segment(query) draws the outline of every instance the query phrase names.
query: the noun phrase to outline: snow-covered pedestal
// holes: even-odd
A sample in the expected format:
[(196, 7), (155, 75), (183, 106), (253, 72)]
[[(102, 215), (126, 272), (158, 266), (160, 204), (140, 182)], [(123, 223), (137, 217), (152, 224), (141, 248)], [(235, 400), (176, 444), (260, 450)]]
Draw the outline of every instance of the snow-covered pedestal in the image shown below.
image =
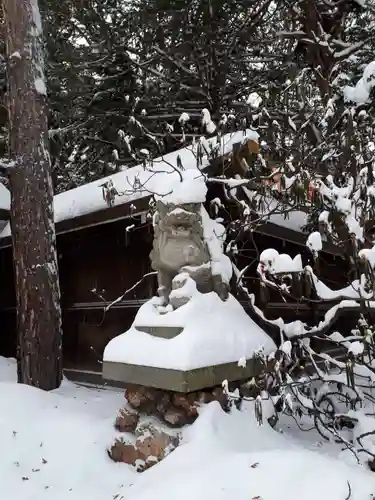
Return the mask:
[(175, 310), (167, 312), (160, 305), (160, 299), (155, 297), (141, 307), (131, 328), (125, 333), (113, 339), (105, 349), (103, 363), (103, 377), (108, 380), (141, 385), (185, 393), (219, 385), (226, 379), (230, 381), (245, 379), (252, 376), (260, 369), (260, 364), (253, 357), (260, 351), (269, 354), (277, 348), (268, 335), (250, 319), (237, 300), (231, 295), (223, 302), (215, 292), (203, 294), (195, 290), (189, 302)]
[(183, 393), (189, 393), (221, 385), (224, 380), (232, 381), (245, 379), (254, 375), (261, 369), (262, 365), (256, 354), (261, 351), (266, 355), (277, 348), (265, 332), (249, 318), (237, 300), (229, 293), (232, 274), (232, 264), (224, 252), (225, 230), (219, 221), (211, 219), (204, 207), (207, 191), (206, 180), (204, 174), (188, 168), (181, 169), (176, 165), (179, 176), (162, 178), (164, 193), (155, 194), (156, 210), (153, 218), (154, 234), (153, 248), (150, 255), (152, 268), (158, 273), (158, 298), (153, 298), (140, 308), (132, 326), (128, 331), (112, 340), (105, 349), (103, 363), (103, 377), (109, 380)]

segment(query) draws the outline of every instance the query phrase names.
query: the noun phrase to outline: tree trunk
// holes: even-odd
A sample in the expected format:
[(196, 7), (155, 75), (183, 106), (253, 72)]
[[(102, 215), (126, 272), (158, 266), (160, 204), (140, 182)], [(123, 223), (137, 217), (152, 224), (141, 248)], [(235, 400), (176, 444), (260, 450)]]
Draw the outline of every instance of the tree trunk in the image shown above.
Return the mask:
[(2, 0), (9, 62), (8, 73), (8, 108), (10, 127), (9, 143), (12, 159), (9, 176), (12, 199), (11, 206), (11, 225), (17, 301), (19, 382), (48, 390), (59, 387), (62, 379), (61, 314), (59, 301), (60, 297), (53, 209), (53, 193), (48, 143), (42, 28), (37, 0)]

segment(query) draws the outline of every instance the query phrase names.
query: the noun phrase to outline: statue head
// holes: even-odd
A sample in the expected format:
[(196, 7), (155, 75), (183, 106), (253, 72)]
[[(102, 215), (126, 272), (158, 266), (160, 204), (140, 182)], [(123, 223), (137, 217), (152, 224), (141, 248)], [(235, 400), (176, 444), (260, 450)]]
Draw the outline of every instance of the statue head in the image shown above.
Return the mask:
[(157, 205), (159, 229), (163, 231), (167, 231), (172, 237), (179, 238), (190, 238), (193, 232), (204, 235), (203, 234), (201, 227), (200, 204), (186, 204), (178, 206), (163, 203), (158, 201)]

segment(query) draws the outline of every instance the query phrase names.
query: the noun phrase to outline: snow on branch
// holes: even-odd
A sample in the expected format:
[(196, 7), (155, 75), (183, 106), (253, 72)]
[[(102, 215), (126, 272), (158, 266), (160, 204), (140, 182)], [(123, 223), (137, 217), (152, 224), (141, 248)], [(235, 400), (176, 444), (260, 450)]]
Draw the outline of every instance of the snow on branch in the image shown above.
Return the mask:
[(363, 72), (363, 75), (357, 83), (355, 87), (349, 86), (344, 87), (344, 98), (348, 101), (354, 102), (358, 105), (364, 104), (368, 104), (370, 101), (370, 95), (372, 90), (375, 86), (375, 61), (373, 61), (367, 65)]

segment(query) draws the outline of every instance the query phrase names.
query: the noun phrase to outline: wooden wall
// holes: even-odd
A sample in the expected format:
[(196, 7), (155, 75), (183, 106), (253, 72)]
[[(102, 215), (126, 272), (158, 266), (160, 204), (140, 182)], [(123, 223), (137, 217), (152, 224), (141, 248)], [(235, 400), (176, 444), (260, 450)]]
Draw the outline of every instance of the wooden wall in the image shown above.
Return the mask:
[(58, 242), (62, 296), (65, 367), (100, 371), (103, 350), (110, 339), (125, 331), (130, 327), (141, 301), (150, 297), (155, 291), (155, 285), (152, 278), (147, 279), (125, 296), (122, 302), (105, 313), (104, 308), (140, 280), (150, 270), (149, 257), (152, 241), (152, 236), (149, 225), (142, 225), (139, 220), (135, 221), (135, 228), (127, 232), (126, 227), (134, 224), (133, 220), (101, 225), (61, 236)]
[[(141, 301), (150, 297), (155, 291), (155, 277), (148, 278), (133, 291), (125, 296), (123, 301), (104, 314), (104, 308), (140, 280), (144, 274), (150, 271), (149, 257), (152, 241), (151, 227), (137, 219), (110, 223), (60, 235), (57, 239), (59, 261), (60, 283), (62, 297), (64, 366), (70, 368), (100, 371), (101, 367), (100, 363), (104, 348), (110, 339), (126, 330), (131, 324)], [(15, 356), (16, 348), (16, 321), (12, 258), (11, 248), (0, 249), (0, 318), (1, 322), (0, 355)], [(135, 228), (127, 232), (126, 227), (134, 224)]]

